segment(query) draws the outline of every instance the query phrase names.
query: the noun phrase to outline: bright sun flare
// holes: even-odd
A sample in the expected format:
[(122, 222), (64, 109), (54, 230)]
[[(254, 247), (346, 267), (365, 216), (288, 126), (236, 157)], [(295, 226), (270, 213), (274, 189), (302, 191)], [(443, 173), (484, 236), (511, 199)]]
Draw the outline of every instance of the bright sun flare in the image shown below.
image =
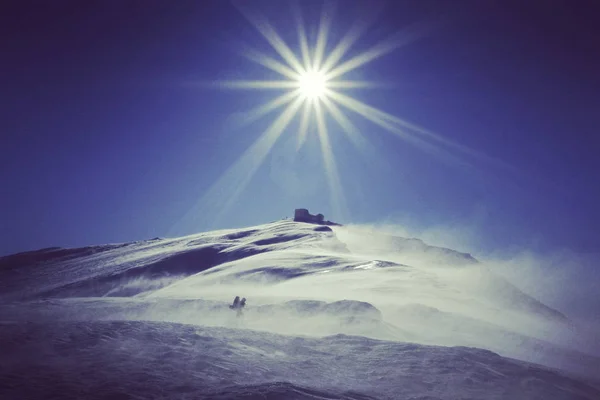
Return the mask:
[[(324, 7), (315, 43), (311, 47), (299, 9), (295, 9), (296, 29), (298, 40), (298, 51), (294, 53), (265, 17), (240, 5), (240, 10), (267, 41), (275, 52), (272, 56), (252, 49), (243, 52), (248, 59), (278, 74), (281, 78), (274, 80), (238, 80), (218, 82), (221, 87), (232, 89), (267, 90), (281, 90), (283, 93), (243, 114), (240, 122), (249, 123), (282, 108), (281, 112), (270, 125), (205, 195), (205, 199), (220, 208), (222, 213), (234, 203), (253, 177), (279, 138), (286, 130), (296, 116), (300, 116), (297, 134), (297, 150), (302, 147), (309, 133), (319, 139), (325, 173), (330, 190), (331, 207), (335, 217), (346, 215), (345, 201), (330, 137), (327, 115), (341, 128), (334, 133), (342, 132), (361, 151), (369, 143), (347, 115), (345, 110), (357, 114), (402, 139), (430, 153), (453, 161), (460, 160), (450, 153), (449, 149), (477, 156), (472, 150), (367, 104), (344, 92), (348, 90), (380, 87), (372, 82), (343, 79), (347, 74), (420, 37), (429, 27), (420, 24), (409, 26), (388, 39), (378, 43), (358, 54), (351, 55), (351, 48), (366, 31), (373, 20), (367, 23), (364, 17), (347, 32), (332, 49), (328, 49), (328, 39), (333, 11)], [(225, 199), (221, 197), (223, 193), (230, 192), (233, 188), (234, 192)]]
[[(421, 144), (424, 138), (411, 135), (405, 130), (417, 130), (421, 135), (440, 140), (438, 136), (408, 123), (403, 120), (369, 105), (343, 92), (347, 90), (379, 87), (372, 82), (343, 79), (347, 74), (416, 39), (422, 33), (420, 28), (410, 27), (360, 53), (349, 56), (352, 47), (365, 32), (373, 21), (364, 17), (347, 32), (331, 50), (327, 51), (332, 11), (326, 4), (321, 15), (316, 40), (311, 47), (299, 8), (293, 9), (296, 22), (296, 31), (298, 39), (298, 52), (293, 51), (264, 16), (243, 6), (238, 8), (267, 41), (275, 52), (272, 56), (250, 48), (243, 53), (248, 59), (280, 75), (280, 80), (246, 80), (220, 81), (221, 87), (233, 89), (266, 90), (281, 90), (283, 93), (245, 113), (241, 119), (241, 123), (250, 123), (278, 109), (284, 108), (267, 129), (211, 189), (207, 197), (215, 197), (214, 202), (223, 208), (222, 212), (231, 205), (245, 188), (271, 150), (275, 143), (296, 117), (300, 114), (299, 127), (297, 133), (297, 149), (301, 149), (309, 134), (315, 134), (319, 141), (326, 176), (330, 190), (331, 206), (335, 217), (346, 214), (345, 201), (330, 137), (327, 116), (332, 117), (342, 132), (359, 150), (363, 150), (368, 143), (346, 114), (343, 109), (359, 115), (388, 131), (417, 145)], [(235, 188), (235, 192), (225, 201), (216, 200), (220, 193), (229, 190), (226, 186)]]
[(307, 98), (312, 99), (320, 99), (324, 95), (327, 88), (327, 80), (324, 74), (319, 71), (308, 71), (299, 75), (298, 82), (298, 86), (302, 95)]

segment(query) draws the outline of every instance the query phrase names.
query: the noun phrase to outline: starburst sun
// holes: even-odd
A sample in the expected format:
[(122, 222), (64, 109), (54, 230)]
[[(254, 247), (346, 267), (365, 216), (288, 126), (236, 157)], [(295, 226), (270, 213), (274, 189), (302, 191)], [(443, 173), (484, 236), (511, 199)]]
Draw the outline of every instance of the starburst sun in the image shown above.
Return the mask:
[[(332, 10), (325, 7), (321, 16), (315, 42), (310, 45), (299, 9), (295, 9), (298, 52), (293, 51), (264, 16), (240, 6), (241, 12), (266, 40), (274, 51), (272, 55), (263, 53), (253, 49), (247, 49), (243, 54), (250, 60), (277, 74), (281, 78), (273, 80), (238, 80), (217, 82), (218, 87), (234, 89), (283, 91), (271, 100), (254, 108), (243, 114), (242, 123), (249, 123), (280, 109), (280, 113), (270, 125), (213, 186), (205, 195), (205, 200), (220, 208), (222, 213), (233, 204), (248, 184), (279, 138), (286, 130), (296, 115), (300, 115), (299, 128), (297, 132), (297, 149), (301, 148), (306, 140), (308, 131), (315, 132), (320, 144), (325, 172), (330, 191), (331, 206), (334, 218), (345, 214), (345, 202), (329, 134), (327, 115), (331, 118), (351, 142), (358, 148), (364, 148), (368, 143), (347, 115), (348, 111), (367, 119), (381, 128), (437, 156), (452, 158), (453, 154), (447, 154), (450, 148), (466, 153), (472, 152), (467, 148), (365, 103), (344, 92), (349, 89), (375, 88), (380, 86), (372, 82), (344, 79), (349, 73), (420, 37), (430, 26), (419, 24), (411, 25), (360, 53), (352, 55), (352, 47), (368, 28), (372, 20), (362, 19), (343, 36), (331, 50), (327, 52)], [(235, 191), (223, 199), (224, 193)]]
[(235, 193), (224, 203), (224, 208), (231, 204), (246, 186), (275, 143), (297, 114), (301, 115), (297, 139), (297, 148), (301, 148), (306, 139), (310, 126), (316, 123), (316, 132), (320, 145), (327, 179), (331, 192), (332, 209), (337, 216), (344, 214), (344, 198), (329, 135), (327, 116), (331, 116), (351, 142), (358, 147), (364, 146), (365, 142), (361, 134), (342, 109), (353, 112), (400, 136), (406, 135), (400, 125), (406, 125), (402, 120), (366, 104), (342, 92), (346, 89), (367, 88), (378, 86), (370, 82), (343, 79), (345, 75), (408, 42), (416, 37), (414, 28), (410, 28), (383, 42), (377, 44), (362, 53), (347, 58), (353, 45), (367, 29), (369, 24), (363, 20), (354, 25), (330, 52), (326, 52), (331, 20), (332, 10), (324, 8), (320, 21), (315, 43), (310, 45), (299, 9), (295, 9), (299, 54), (295, 53), (263, 16), (246, 8), (240, 7), (242, 13), (267, 41), (275, 52), (274, 57), (249, 48), (243, 53), (248, 59), (278, 74), (282, 78), (274, 80), (241, 80), (218, 82), (221, 87), (233, 89), (264, 90), (281, 90), (283, 93), (245, 113), (242, 122), (249, 123), (277, 110), (283, 108), (279, 116), (275, 118), (269, 127), (226, 173), (212, 189), (215, 193), (224, 191), (225, 181), (229, 181), (229, 187), (235, 187)]

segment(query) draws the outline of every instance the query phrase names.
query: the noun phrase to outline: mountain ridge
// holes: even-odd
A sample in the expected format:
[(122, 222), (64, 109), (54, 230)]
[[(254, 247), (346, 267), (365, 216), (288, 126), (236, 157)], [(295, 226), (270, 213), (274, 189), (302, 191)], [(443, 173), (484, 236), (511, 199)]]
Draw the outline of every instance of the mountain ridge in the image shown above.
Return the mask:
[[(413, 343), (417, 346), (437, 345), (484, 349), (523, 362), (531, 362), (575, 374), (579, 377), (598, 379), (591, 370), (600, 371), (600, 358), (585, 354), (585, 347), (575, 347), (570, 341), (576, 330), (566, 316), (520, 290), (469, 254), (427, 244), (419, 239), (365, 233), (346, 226), (325, 227), (283, 220), (256, 226), (207, 232), (175, 238), (157, 238), (149, 240), (69, 249), (48, 248), (0, 258), (0, 321), (11, 321), (15, 324), (64, 322), (133, 321), (178, 324), (300, 337), (323, 338), (347, 335), (396, 343)], [(248, 305), (240, 319), (230, 312), (227, 302), (237, 295), (248, 298)], [(290, 382), (300, 388), (307, 382)]]

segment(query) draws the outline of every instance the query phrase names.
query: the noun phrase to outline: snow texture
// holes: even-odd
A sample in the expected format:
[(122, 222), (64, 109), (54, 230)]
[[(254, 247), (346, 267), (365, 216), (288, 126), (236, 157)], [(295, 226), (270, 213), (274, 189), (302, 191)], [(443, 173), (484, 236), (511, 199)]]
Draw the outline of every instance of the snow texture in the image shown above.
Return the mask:
[[(210, 232), (183, 237), (70, 249), (51, 248), (0, 258), (0, 398), (71, 398), (362, 399), (600, 399), (600, 357), (587, 351), (590, 340), (569, 317), (526, 294), (468, 254), (428, 245), (419, 240), (384, 235), (366, 236), (344, 227), (328, 228), (285, 220), (250, 228)], [(248, 298), (248, 305), (240, 318), (227, 307), (235, 295)]]

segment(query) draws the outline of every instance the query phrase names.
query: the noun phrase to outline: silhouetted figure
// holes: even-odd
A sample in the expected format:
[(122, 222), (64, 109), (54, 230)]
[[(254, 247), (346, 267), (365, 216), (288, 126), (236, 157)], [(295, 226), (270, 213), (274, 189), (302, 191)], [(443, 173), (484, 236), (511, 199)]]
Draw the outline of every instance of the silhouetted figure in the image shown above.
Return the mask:
[(233, 304), (228, 307), (233, 310), (237, 310), (237, 315), (238, 317), (242, 315), (242, 309), (245, 307), (246, 303), (246, 298), (242, 298), (241, 302), (239, 296), (236, 296), (234, 299)]
[(240, 300), (239, 296), (236, 296), (234, 299), (233, 304), (228, 307), (231, 309), (237, 309), (239, 306)]

